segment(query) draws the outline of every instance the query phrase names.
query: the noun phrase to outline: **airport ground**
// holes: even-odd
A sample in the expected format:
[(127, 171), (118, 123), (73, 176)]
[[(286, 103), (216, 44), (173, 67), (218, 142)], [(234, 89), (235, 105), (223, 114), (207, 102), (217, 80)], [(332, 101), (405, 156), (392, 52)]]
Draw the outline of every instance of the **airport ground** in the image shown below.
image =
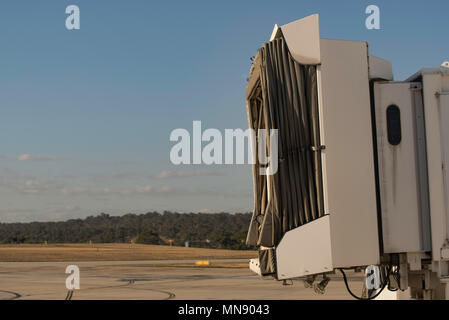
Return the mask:
[[(68, 292), (65, 282), (68, 275), (65, 273), (67, 265), (78, 265), (80, 272), (80, 289), (72, 291), (71, 300), (89, 299), (190, 299), (194, 300), (215, 299), (253, 299), (257, 300), (272, 299), (280, 300), (291, 299), (352, 299), (346, 290), (343, 280), (339, 274), (333, 275), (324, 295), (315, 293), (313, 289), (305, 288), (303, 281), (295, 281), (284, 284), (271, 278), (263, 279), (248, 270), (248, 258), (256, 256), (254, 251), (240, 251), (151, 246), (134, 248), (128, 245), (94, 245), (94, 247), (86, 245), (66, 245), (62, 246), (0, 246), (0, 299), (36, 299), (53, 300), (66, 299)], [(361, 292), (363, 278), (361, 274), (350, 273), (350, 284), (354, 292)], [(210, 266), (195, 266), (198, 259), (210, 261)], [(115, 253), (115, 261), (106, 260), (114, 250), (121, 250), (121, 254)], [(138, 256), (145, 259), (125, 261)], [(139, 251), (132, 254), (126, 252), (130, 250)]]

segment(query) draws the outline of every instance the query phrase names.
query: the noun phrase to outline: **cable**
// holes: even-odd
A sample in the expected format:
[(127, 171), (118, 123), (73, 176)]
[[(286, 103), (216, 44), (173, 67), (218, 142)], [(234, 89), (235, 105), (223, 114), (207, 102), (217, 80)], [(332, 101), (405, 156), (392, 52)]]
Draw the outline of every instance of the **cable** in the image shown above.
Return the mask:
[(379, 296), (381, 292), (385, 289), (386, 286), (390, 284), (390, 275), (392, 268), (392, 264), (390, 260), (390, 265), (388, 269), (386, 278), (384, 284), (383, 284), (381, 289), (373, 296), (369, 296), (366, 298), (356, 296), (350, 289), (349, 287), (347, 278), (343, 268), (341, 268), (339, 269), (343, 276), (345, 285), (347, 290), (350, 294), (353, 297), (358, 300), (370, 300), (374, 299), (378, 296)]

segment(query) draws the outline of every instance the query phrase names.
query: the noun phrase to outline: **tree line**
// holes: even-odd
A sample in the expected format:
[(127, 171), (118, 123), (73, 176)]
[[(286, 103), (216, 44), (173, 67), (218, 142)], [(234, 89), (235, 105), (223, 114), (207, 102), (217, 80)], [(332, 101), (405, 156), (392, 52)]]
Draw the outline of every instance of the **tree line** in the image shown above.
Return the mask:
[(95, 216), (90, 216), (84, 219), (73, 219), (61, 222), (4, 223), (0, 223), (0, 243), (9, 244), (32, 243), (86, 243), (91, 241), (95, 243), (127, 243), (132, 242), (150, 244), (170, 244), (181, 246), (188, 245), (194, 247), (205, 247), (235, 249), (247, 249), (245, 242), (247, 230), (251, 217), (251, 213), (217, 213), (213, 214), (195, 213), (180, 213), (164, 211), (162, 214), (157, 212), (149, 212), (145, 214), (128, 214), (121, 216), (112, 216), (105, 213)]

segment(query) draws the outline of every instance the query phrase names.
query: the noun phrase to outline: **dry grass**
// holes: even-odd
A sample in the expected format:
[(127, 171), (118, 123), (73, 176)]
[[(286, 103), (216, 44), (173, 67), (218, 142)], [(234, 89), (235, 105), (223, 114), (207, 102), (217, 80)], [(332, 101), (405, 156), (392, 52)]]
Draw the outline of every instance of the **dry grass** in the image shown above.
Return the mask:
[(0, 262), (19, 262), (74, 261), (123, 261), (152, 260), (209, 259), (228, 259), (251, 258), (258, 256), (255, 251), (247, 250), (228, 250), (196, 248), (175, 247), (154, 245), (130, 244), (60, 244), (38, 245), (25, 244), (21, 245), (0, 245)]

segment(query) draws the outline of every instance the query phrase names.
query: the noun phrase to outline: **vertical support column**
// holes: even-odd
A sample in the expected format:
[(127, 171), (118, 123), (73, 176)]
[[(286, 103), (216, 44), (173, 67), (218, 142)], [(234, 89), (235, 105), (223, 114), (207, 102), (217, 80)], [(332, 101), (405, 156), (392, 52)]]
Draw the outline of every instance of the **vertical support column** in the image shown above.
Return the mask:
[(402, 290), (406, 290), (408, 287), (409, 286), (408, 281), (408, 271), (409, 273), (408, 267), (407, 254), (401, 254), (399, 255), (400, 273), (400, 289)]

